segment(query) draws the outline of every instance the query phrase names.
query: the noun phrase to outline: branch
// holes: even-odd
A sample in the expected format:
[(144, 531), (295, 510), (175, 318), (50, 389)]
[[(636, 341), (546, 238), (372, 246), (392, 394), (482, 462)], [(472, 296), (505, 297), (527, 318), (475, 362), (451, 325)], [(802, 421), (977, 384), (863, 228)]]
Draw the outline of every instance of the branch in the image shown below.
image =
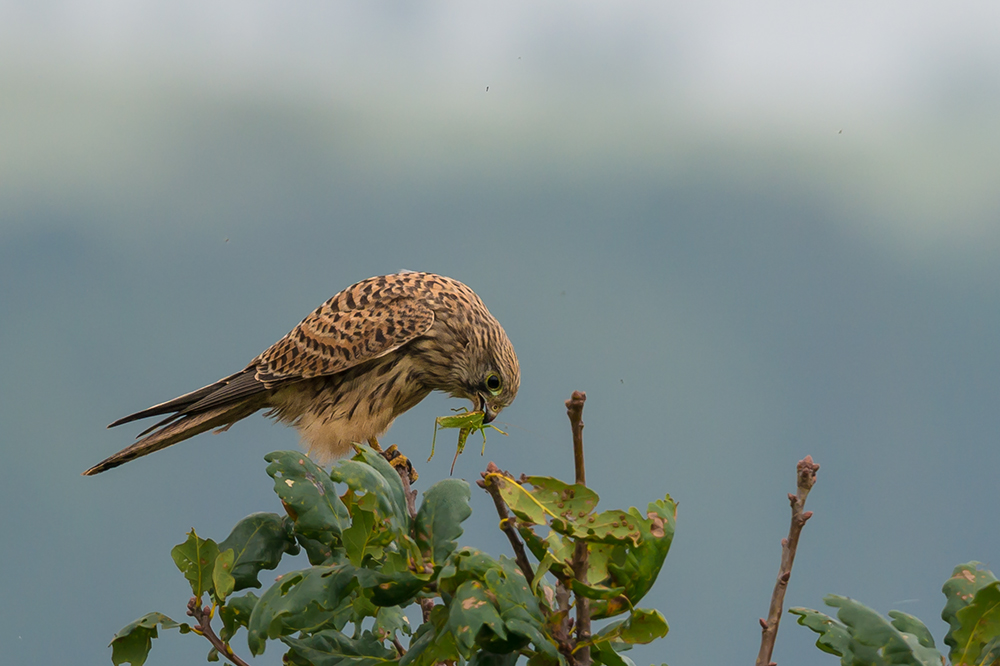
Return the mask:
[[(577, 484), (586, 485), (586, 478), (583, 443), (583, 424), (582, 415), (586, 396), (584, 392), (574, 391), (570, 399), (565, 403), (572, 431), (576, 480)], [(589, 666), (591, 662), (590, 646), (585, 644), (591, 639), (591, 630), (590, 600), (577, 594), (576, 640), (578, 645), (585, 646), (580, 648), (576, 661), (580, 666)], [(582, 583), (586, 584), (588, 568), (588, 554), (587, 543), (582, 540), (577, 540), (575, 546), (573, 560), (574, 577)]]
[(415, 504), (415, 500), (417, 493), (417, 491), (411, 489), (409, 474), (404, 470), (396, 466), (396, 470), (401, 480), (403, 487), (407, 505), (408, 512), (410, 516), (411, 520), (415, 521), (417, 516), (417, 510)]
[(493, 499), (497, 512), (501, 519), (500, 527), (507, 537), (514, 551), (516, 561), (530, 586), (534, 579), (534, 573), (523, 544), (515, 528), (515, 521), (511, 518), (506, 504), (501, 495), (495, 480), (491, 480), (488, 475), (501, 472), (500, 468), (491, 461), (488, 465), (486, 471), (480, 474), (484, 480), (477, 481), (477, 485), (485, 489)]
[[(417, 491), (411, 489), (410, 480), (410, 471), (397, 466), (395, 468), (401, 480), (403, 486), (408, 512), (415, 528), (417, 513), (415, 503)], [(435, 605), (433, 599), (427, 598), (421, 598), (419, 602), (422, 614), (422, 621), (425, 623), (429, 621), (431, 613)]]
[(584, 424), (582, 420), (582, 415), (586, 396), (585, 392), (574, 391), (570, 400), (566, 401), (567, 414), (570, 419), (573, 439), (576, 483), (586, 485), (586, 480), (583, 444), (583, 432)]
[(196, 631), (204, 636), (213, 646), (219, 654), (223, 656), (237, 666), (249, 666), (249, 664), (234, 654), (230, 646), (218, 637), (211, 626), (212, 612), (208, 606), (201, 608), (199, 597), (192, 597), (189, 601), (187, 614), (197, 621)]
[(773, 591), (767, 620), (761, 619), (762, 635), (760, 650), (756, 662), (756, 666), (775, 666), (771, 660), (783, 606), (783, 602), (802, 529), (805, 524), (813, 515), (811, 511), (803, 511), (806, 499), (816, 480), (819, 464), (814, 463), (810, 455), (797, 463), (797, 494), (788, 494), (792, 512), (791, 523), (788, 536), (782, 540), (782, 553), (778, 577)]

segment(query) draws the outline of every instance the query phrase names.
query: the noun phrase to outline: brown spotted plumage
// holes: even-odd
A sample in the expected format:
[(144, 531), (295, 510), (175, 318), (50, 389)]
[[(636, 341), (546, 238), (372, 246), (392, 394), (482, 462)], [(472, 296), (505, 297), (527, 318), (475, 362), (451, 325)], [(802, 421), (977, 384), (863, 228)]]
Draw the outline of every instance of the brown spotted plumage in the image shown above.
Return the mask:
[(371, 278), (347, 288), (316, 309), (284, 337), (254, 359), (243, 370), (190, 393), (120, 419), (109, 427), (156, 415), (170, 415), (139, 435), (140, 440), (83, 473), (91, 476), (211, 429), (223, 429), (259, 410), (268, 409), (267, 415), (297, 428), (309, 452), (322, 461), (346, 455), (352, 444), (380, 437), (397, 417), (435, 390), (471, 400), (489, 422), (516, 397), (519, 386), (519, 367), (515, 352), (502, 327), (470, 288), (454, 279), (427, 273), (408, 272)]

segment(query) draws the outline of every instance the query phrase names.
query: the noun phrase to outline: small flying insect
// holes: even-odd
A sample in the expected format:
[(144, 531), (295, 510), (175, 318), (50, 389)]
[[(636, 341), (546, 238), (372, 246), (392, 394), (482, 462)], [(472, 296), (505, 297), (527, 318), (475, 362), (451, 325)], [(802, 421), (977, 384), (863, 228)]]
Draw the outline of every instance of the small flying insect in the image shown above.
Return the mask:
[(463, 412), (452, 416), (443, 416), (435, 418), (435, 427), (431, 452), (428, 462), (432, 459), (435, 451), (436, 435), (439, 428), (460, 428), (456, 453), (452, 463), (451, 470), (452, 475), (459, 455), (463, 452), (468, 437), (474, 431), (480, 432), (483, 436), (483, 443), (482, 454), (485, 455), (486, 436), (485, 431), (489, 427), (503, 435), (508, 434), (491, 424), (484, 424), (483, 420), (485, 415), (483, 411), (469, 411), (464, 407), (454, 410), (455, 411)]

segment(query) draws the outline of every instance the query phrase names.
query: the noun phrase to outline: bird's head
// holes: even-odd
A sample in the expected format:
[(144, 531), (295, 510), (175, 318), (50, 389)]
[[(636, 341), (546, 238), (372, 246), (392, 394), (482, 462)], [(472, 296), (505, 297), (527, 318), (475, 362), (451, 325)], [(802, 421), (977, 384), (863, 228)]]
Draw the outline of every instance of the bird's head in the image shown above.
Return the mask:
[(490, 327), (487, 334), (469, 341), (463, 353), (453, 359), (452, 386), (450, 392), (453, 396), (469, 399), (476, 409), (484, 412), (484, 423), (492, 422), (502, 410), (513, 402), (519, 389), (520, 375), (518, 360), (513, 347), (502, 328), (494, 321), (495, 327)]

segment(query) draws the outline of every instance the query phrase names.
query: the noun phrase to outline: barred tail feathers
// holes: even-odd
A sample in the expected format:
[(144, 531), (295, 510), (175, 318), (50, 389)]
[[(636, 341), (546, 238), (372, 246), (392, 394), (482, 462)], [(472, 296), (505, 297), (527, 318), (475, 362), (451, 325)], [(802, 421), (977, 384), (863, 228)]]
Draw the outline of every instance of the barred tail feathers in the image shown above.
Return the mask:
[(197, 413), (183, 416), (159, 429), (87, 470), (82, 475), (92, 476), (162, 449), (206, 431), (217, 428), (226, 428), (266, 406), (266, 400), (263, 395), (256, 398), (237, 403), (225, 405)]

